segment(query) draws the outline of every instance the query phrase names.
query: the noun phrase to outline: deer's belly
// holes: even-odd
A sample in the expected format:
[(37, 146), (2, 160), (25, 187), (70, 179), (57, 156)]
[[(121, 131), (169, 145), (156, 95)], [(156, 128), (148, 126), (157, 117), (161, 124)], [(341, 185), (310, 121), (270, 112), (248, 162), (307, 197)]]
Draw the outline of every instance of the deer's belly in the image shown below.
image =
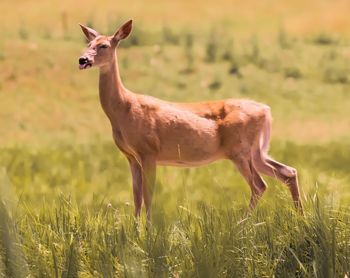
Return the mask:
[(166, 129), (162, 134), (160, 140), (161, 144), (161, 148), (157, 158), (157, 163), (161, 165), (188, 166), (197, 166), (204, 165), (224, 157), (220, 142), (217, 125), (213, 122), (206, 120), (202, 122), (198, 121), (194, 123), (187, 123), (187, 125), (183, 124), (180, 127), (175, 125)]
[(170, 160), (157, 160), (157, 165), (168, 166), (187, 167), (197, 167), (205, 165), (210, 164), (210, 163), (220, 159), (224, 159), (226, 158), (222, 155), (218, 156), (213, 156), (205, 159), (197, 160), (185, 160), (181, 159), (175, 160), (176, 159)]

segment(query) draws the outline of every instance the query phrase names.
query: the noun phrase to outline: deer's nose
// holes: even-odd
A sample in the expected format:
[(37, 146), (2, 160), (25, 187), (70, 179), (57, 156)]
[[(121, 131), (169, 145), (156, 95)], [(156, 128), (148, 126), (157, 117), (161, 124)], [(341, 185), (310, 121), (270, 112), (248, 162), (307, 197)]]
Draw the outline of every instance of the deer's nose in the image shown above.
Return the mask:
[(79, 60), (79, 64), (82, 65), (83, 65), (88, 62), (88, 59), (85, 57), (80, 57)]

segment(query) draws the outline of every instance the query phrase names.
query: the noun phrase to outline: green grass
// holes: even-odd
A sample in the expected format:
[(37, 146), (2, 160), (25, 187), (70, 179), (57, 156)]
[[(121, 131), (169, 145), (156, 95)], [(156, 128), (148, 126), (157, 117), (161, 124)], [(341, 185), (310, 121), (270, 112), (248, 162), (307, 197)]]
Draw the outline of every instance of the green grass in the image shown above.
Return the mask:
[(246, 215), (250, 189), (228, 161), (196, 169), (159, 168), (154, 204), (154, 217), (152, 227), (146, 227), (144, 215), (139, 222), (133, 218), (133, 209), (130, 178), (126, 161), (116, 150), (112, 143), (97, 141), (93, 144), (77, 145), (60, 145), (37, 149), (18, 147), (1, 149), (0, 164), (4, 167), (1, 172), (1, 223), (0, 246), (2, 262), (0, 272), (3, 276), (24, 277), (29, 274), (35, 277), (152, 277), (214, 277), (218, 276), (297, 277), (341, 277), (349, 273), (350, 215), (348, 204), (350, 199), (348, 169), (350, 153), (348, 144), (335, 143), (324, 146), (285, 144), (275, 142), (272, 151), (275, 157), (296, 166), (299, 170), (306, 217), (302, 217), (294, 211), (289, 193), (285, 186), (268, 178), (269, 188), (253, 215)]

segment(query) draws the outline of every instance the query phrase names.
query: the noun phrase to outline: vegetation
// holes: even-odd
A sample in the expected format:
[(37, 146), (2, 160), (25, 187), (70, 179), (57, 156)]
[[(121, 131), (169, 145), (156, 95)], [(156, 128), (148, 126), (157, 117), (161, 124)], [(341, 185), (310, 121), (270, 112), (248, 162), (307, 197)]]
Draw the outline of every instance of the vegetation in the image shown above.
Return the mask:
[[(350, 211), (348, 205), (350, 198), (347, 173), (350, 158), (349, 145), (331, 144), (323, 147), (274, 144), (274, 156), (299, 167), (306, 215), (302, 217), (295, 212), (287, 188), (273, 180), (268, 180), (270, 186), (255, 213), (248, 215), (246, 208), (249, 198), (249, 189), (237, 172), (223, 162), (205, 168), (184, 170), (169, 168), (160, 168), (156, 192), (153, 225), (147, 229), (144, 216), (139, 222), (133, 218), (132, 198), (127, 164), (111, 143), (97, 142), (92, 145), (62, 145), (55, 147), (35, 149), (13, 148), (1, 150), (1, 163), (4, 167), (1, 173), (0, 244), (2, 252), (1, 272), (4, 276), (24, 277), (30, 274), (36, 277), (111, 277), (115, 276), (140, 277), (146, 276), (155, 277), (179, 276), (183, 277), (248, 276), (310, 276), (317, 275), (321, 277), (341, 276), (349, 272)], [(312, 180), (318, 180), (318, 184), (311, 184)], [(337, 177), (331, 176), (336, 171)]]
[[(330, 3), (335, 20), (322, 26), (323, 8), (315, 1), (288, 1), (271, 8), (268, 1), (259, 1), (267, 5), (252, 10), (253, 1), (227, 1), (215, 6), (215, 16), (209, 12), (215, 3), (208, 1), (154, 1), (148, 6), (115, 5), (114, 1), (103, 6), (90, 0), (81, 7), (72, 1), (63, 1), (65, 9), (54, 12), (52, 5), (42, 1), (1, 2), (2, 17), (2, 34), (0, 44), (0, 277), (296, 277), (342, 277), (350, 275), (350, 144), (350, 97), (349, 30), (345, 2), (338, 0)], [(288, 189), (276, 180), (266, 178), (269, 187), (253, 214), (246, 213), (251, 192), (243, 179), (229, 162), (224, 161), (196, 169), (181, 169), (170, 167), (159, 167), (155, 197), (153, 225), (146, 227), (144, 214), (140, 220), (134, 219), (131, 178), (126, 161), (112, 142), (109, 123), (98, 102), (96, 70), (78, 71), (77, 60), (86, 43), (76, 22), (82, 22), (110, 35), (119, 24), (129, 17), (135, 18), (135, 28), (129, 40), (121, 43), (118, 55), (123, 81), (131, 90), (173, 101), (195, 101), (226, 98), (250, 98), (270, 105), (274, 119), (271, 149), (272, 156), (298, 169), (305, 211), (303, 218), (294, 211)], [(287, 18), (285, 27), (276, 19), (281, 4)], [(305, 12), (297, 14), (298, 24), (293, 25), (296, 10)], [(312, 13), (313, 21), (305, 20)]]

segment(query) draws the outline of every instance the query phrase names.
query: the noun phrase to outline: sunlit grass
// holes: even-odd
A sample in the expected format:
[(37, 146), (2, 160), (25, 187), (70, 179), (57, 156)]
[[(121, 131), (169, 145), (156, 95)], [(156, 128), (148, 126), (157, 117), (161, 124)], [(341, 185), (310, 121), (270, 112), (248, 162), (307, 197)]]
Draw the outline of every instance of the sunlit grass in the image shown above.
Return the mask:
[[(247, 276), (256, 275), (260, 277), (273, 275), (285, 277), (302, 275), (341, 276), (349, 272), (350, 219), (347, 169), (349, 149), (347, 144), (331, 144), (327, 146), (327, 153), (322, 153), (322, 147), (275, 143), (274, 157), (298, 167), (300, 176), (306, 217), (302, 217), (294, 211), (289, 193), (285, 186), (271, 179), (267, 179), (269, 186), (255, 213), (248, 215), (249, 188), (230, 162), (217, 163), (212, 166), (194, 169), (159, 168), (154, 204), (154, 216), (152, 226), (147, 228), (144, 215), (140, 220), (134, 220), (130, 177), (125, 159), (116, 150), (112, 143), (96, 141), (94, 145), (59, 145), (46, 148), (33, 149), (21, 147), (1, 150), (0, 163), (4, 168), (1, 173), (1, 237), (2, 263), (0, 270), (3, 275), (17, 277), (28, 275), (50, 277), (111, 277), (115, 276), (138, 277), (186, 277)], [(338, 180), (330, 178), (335, 172)]]

